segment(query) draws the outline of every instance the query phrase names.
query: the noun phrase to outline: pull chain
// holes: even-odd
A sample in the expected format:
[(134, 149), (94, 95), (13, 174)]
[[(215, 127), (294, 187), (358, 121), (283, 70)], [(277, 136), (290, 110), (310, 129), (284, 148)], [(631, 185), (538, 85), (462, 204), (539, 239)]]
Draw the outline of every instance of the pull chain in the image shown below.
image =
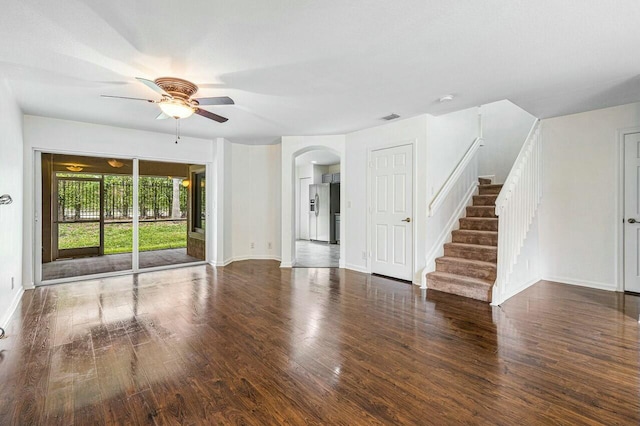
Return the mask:
[(178, 142), (180, 139), (180, 121), (177, 117), (176, 119), (176, 137), (175, 144), (178, 144)]

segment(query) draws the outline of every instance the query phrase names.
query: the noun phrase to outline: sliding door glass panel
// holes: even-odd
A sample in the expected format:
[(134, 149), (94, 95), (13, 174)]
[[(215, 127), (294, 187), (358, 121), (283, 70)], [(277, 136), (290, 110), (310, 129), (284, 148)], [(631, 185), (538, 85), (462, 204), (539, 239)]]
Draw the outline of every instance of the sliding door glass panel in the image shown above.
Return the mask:
[(42, 280), (46, 281), (105, 273), (132, 270), (132, 160), (42, 153)]
[(139, 212), (139, 268), (143, 269), (202, 261), (205, 258), (189, 249), (189, 218), (191, 210), (190, 201), (191, 181), (189, 171), (190, 166), (186, 164), (139, 160), (138, 196)]

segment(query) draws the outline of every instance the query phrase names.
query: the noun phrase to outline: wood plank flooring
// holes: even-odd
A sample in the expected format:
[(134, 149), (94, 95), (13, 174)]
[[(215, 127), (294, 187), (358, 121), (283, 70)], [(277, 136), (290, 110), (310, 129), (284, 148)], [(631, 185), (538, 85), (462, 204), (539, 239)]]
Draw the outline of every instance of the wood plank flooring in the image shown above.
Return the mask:
[(295, 247), (296, 251), (295, 256), (296, 258), (294, 267), (298, 268), (315, 267), (329, 267), (338, 268), (340, 259), (340, 245), (336, 244), (330, 244), (325, 242), (301, 240), (297, 240), (295, 243)]
[(0, 425), (168, 424), (323, 425), (429, 424), (607, 424), (637, 425), (640, 421), (639, 297), (544, 282), (540, 282), (496, 309), (480, 302), (351, 271), (335, 269), (280, 269), (274, 261), (244, 261), (219, 269), (202, 266), (39, 288), (26, 293), (7, 330), (9, 337), (0, 341)]

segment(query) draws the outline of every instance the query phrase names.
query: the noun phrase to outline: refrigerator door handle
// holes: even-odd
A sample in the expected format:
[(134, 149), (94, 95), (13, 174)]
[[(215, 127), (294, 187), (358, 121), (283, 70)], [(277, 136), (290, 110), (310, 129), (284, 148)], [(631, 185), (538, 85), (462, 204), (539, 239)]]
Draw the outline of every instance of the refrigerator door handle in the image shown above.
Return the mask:
[(317, 193), (315, 195), (315, 216), (317, 217), (319, 214), (319, 197)]

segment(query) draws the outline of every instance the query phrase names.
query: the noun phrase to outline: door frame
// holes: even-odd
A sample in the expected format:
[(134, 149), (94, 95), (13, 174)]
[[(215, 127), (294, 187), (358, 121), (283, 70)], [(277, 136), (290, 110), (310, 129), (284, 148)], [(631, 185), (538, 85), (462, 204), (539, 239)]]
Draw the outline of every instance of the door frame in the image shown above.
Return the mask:
[[(290, 201), (290, 205), (283, 204), (282, 210), (287, 210), (291, 216), (288, 217), (283, 213), (281, 220), (281, 268), (293, 268), (296, 263), (296, 188), (298, 183), (296, 177), (296, 158), (305, 153), (312, 151), (327, 151), (335, 154), (340, 157), (341, 187), (346, 188), (347, 179), (346, 160), (346, 152), (338, 147), (332, 146), (329, 144), (318, 143), (320, 144), (310, 144), (289, 153), (283, 154), (282, 177), (282, 200), (286, 199)], [(348, 241), (346, 229), (347, 229), (348, 220), (346, 213), (342, 213), (341, 224), (341, 235), (343, 239), (340, 245), (340, 257), (338, 269), (348, 268), (346, 262), (346, 253)], [(348, 204), (346, 200), (346, 195), (341, 191), (340, 203), (341, 211), (346, 212)], [(287, 245), (291, 251), (287, 260), (284, 248)], [(290, 174), (289, 176), (285, 176), (285, 171), (288, 167)], [(285, 229), (289, 231), (289, 235), (285, 234)]]
[(616, 231), (615, 235), (616, 239), (616, 249), (615, 258), (616, 262), (615, 277), (616, 291), (621, 292), (625, 292), (624, 274), (625, 270), (624, 259), (625, 254), (624, 245), (624, 212), (625, 198), (624, 194), (625, 176), (625, 137), (630, 134), (640, 133), (640, 126), (635, 127), (623, 128), (617, 130), (617, 146), (618, 152), (616, 165), (617, 177), (617, 190), (615, 194), (617, 199), (615, 205)]
[[(139, 161), (152, 161), (204, 166), (207, 182), (212, 181), (213, 163), (207, 162), (198, 164), (188, 160), (159, 158), (135, 155), (106, 153), (32, 147), (31, 152), (33, 163), (32, 175), (33, 179), (33, 208), (29, 218), (33, 232), (32, 261), (33, 287), (44, 286), (105, 278), (180, 268), (208, 264), (214, 252), (215, 236), (211, 227), (207, 227), (205, 242), (205, 260), (197, 262), (144, 268), (139, 268), (138, 232), (139, 226), (138, 179), (133, 178), (133, 215), (132, 268), (126, 270), (42, 281), (42, 222), (39, 215), (42, 215), (42, 153), (52, 154), (85, 156), (103, 158), (119, 158), (132, 160), (133, 164), (132, 177), (139, 176)], [(208, 223), (212, 223), (212, 209), (208, 202), (205, 206), (205, 214)], [(213, 200), (213, 190), (210, 185), (206, 185), (206, 196), (208, 200)]]
[(418, 199), (417, 188), (417, 169), (416, 165), (417, 155), (417, 139), (412, 139), (403, 141), (380, 145), (373, 147), (369, 147), (367, 151), (366, 197), (367, 213), (366, 219), (367, 223), (366, 227), (367, 231), (367, 273), (372, 274), (372, 246), (373, 224), (373, 207), (371, 203), (373, 199), (372, 192), (373, 188), (372, 183), (372, 153), (376, 151), (404, 146), (411, 145), (412, 149), (412, 167), (413, 187), (411, 192), (413, 209), (412, 216), (412, 239), (413, 239), (411, 260), (412, 284), (420, 284), (419, 273), (415, 269), (415, 265), (418, 264), (416, 257), (418, 250), (417, 228), (418, 212), (418, 208), (416, 200)]
[(98, 247), (85, 247), (66, 250), (74, 250), (79, 254), (90, 255), (95, 253), (82, 253), (90, 251), (87, 249), (98, 248), (98, 256), (104, 256), (104, 226), (105, 222), (104, 213), (104, 176), (100, 178), (64, 177), (59, 177), (55, 175), (52, 178), (53, 185), (52, 198), (56, 200), (54, 209), (52, 205), (52, 219), (51, 223), (52, 233), (52, 257), (57, 260), (65, 257), (60, 257), (59, 238), (59, 227), (60, 223), (59, 216), (59, 181), (74, 181), (99, 182), (99, 194), (100, 216), (98, 220), (87, 221), (83, 223), (99, 223), (99, 243)]

